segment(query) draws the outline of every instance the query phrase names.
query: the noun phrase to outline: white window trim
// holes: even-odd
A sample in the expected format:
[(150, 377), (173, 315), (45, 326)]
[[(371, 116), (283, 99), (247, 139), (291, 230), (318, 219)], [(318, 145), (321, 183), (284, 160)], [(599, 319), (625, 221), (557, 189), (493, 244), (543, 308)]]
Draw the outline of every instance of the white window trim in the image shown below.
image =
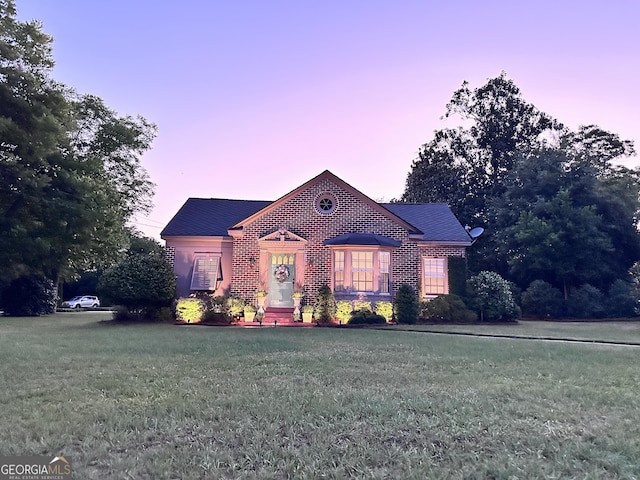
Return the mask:
[[(344, 292), (346, 288), (346, 280), (345, 276), (346, 268), (345, 250), (336, 249), (332, 251), (332, 267), (333, 271), (332, 280), (334, 291)], [(339, 290), (336, 279), (336, 275), (339, 271), (342, 275), (342, 284)], [(337, 255), (338, 253), (342, 254), (341, 263), (340, 268), (338, 268)]]
[[(387, 248), (379, 248), (377, 247), (369, 248), (361, 246), (349, 246), (337, 245), (332, 248), (332, 273), (331, 281), (334, 292), (345, 294), (363, 294), (372, 295), (391, 296), (391, 274), (393, 265), (392, 254), (391, 250)], [(352, 288), (352, 252), (373, 252), (372, 279), (372, 291), (360, 291)], [(380, 253), (387, 253), (389, 256), (389, 284), (388, 286), (389, 292), (381, 292), (380, 285)], [(344, 286), (344, 290), (336, 290), (335, 277), (336, 268), (335, 261), (335, 252), (344, 252), (344, 258), (343, 278)]]
[[(391, 289), (390, 285), (391, 281), (391, 252), (383, 250), (378, 251), (378, 290), (382, 295), (389, 294)], [(386, 274), (387, 277), (386, 282), (386, 292), (382, 291), (383, 282), (382, 281), (382, 274)], [(383, 271), (382, 264), (382, 259), (383, 255), (387, 257), (386, 267)]]
[[(373, 293), (376, 291), (375, 266), (377, 256), (374, 251), (368, 250), (358, 249), (356, 250), (351, 250), (349, 255), (350, 259), (350, 283), (353, 287), (354, 281), (354, 273), (364, 273), (366, 277), (369, 273), (371, 277), (370, 284), (371, 282), (371, 290), (357, 290), (352, 287), (353, 291), (364, 293)], [(365, 267), (354, 268), (353, 259), (354, 254), (370, 254), (371, 262), (371, 266), (369, 269), (366, 265), (367, 262), (365, 260)], [(362, 283), (370, 283), (366, 278), (360, 281)]]
[[(421, 279), (422, 289), (422, 297), (431, 299), (444, 294), (448, 294), (448, 263), (446, 258), (440, 257), (435, 257), (423, 256), (422, 259)], [(432, 276), (429, 278), (442, 278), (443, 285), (442, 288), (442, 292), (427, 291), (426, 275), (427, 271), (426, 265), (427, 261), (432, 261), (435, 260), (442, 263), (442, 276)]]

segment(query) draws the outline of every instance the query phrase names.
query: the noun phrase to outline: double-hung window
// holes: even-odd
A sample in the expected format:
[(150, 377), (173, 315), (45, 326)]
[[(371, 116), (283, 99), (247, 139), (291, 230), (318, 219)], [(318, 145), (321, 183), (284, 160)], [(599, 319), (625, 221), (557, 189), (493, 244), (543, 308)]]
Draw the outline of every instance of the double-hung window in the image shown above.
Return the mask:
[(381, 251), (378, 255), (379, 261), (379, 289), (380, 293), (390, 293), (390, 253)]
[(219, 279), (222, 280), (220, 260), (220, 255), (210, 254), (195, 254), (194, 258), (193, 269), (190, 290), (216, 290)]
[(373, 285), (373, 251), (351, 251), (351, 273), (352, 277), (351, 286), (354, 291), (363, 292), (371, 292), (374, 290)]
[(423, 257), (423, 296), (446, 294), (446, 260), (443, 258), (435, 258)]

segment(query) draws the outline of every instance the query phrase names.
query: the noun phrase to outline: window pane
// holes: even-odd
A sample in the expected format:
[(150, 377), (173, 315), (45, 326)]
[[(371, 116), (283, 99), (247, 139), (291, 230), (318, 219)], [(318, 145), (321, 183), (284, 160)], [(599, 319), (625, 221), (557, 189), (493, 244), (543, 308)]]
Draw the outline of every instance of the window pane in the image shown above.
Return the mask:
[(344, 251), (334, 251), (334, 290), (340, 291), (344, 290), (344, 270), (345, 266), (344, 261)]
[(445, 294), (445, 259), (433, 258), (423, 258), (423, 276), (424, 294)]
[(368, 292), (373, 291), (373, 252), (351, 252), (352, 268), (352, 288), (356, 291), (366, 291)]
[(379, 269), (380, 273), (379, 282), (379, 291), (382, 293), (389, 293), (389, 280), (390, 258), (390, 252), (379, 252)]
[(199, 255), (194, 258), (194, 262), (191, 286), (191, 290), (216, 290), (216, 283), (219, 277), (219, 256), (211, 256)]

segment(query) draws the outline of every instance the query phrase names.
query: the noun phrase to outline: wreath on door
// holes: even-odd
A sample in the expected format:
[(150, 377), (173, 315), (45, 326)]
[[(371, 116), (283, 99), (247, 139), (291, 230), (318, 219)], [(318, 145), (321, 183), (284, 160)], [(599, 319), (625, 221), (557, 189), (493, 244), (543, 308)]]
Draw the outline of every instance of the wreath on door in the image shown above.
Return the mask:
[(289, 268), (286, 265), (282, 264), (278, 266), (277, 266), (274, 271), (274, 276), (278, 282), (282, 283), (283, 282), (289, 278), (290, 274)]

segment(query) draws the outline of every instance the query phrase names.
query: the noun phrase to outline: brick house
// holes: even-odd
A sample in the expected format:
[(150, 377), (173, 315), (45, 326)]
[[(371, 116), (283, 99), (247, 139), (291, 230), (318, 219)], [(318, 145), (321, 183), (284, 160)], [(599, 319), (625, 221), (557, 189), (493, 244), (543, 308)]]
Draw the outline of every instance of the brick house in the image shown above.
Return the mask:
[(293, 308), (292, 294), (297, 288), (305, 291), (305, 303), (312, 302), (320, 286), (329, 285), (337, 299), (355, 299), (364, 295), (368, 301), (391, 300), (399, 285), (407, 282), (425, 299), (449, 292), (449, 257), (465, 257), (466, 248), (472, 244), (472, 239), (446, 204), (377, 203), (330, 172), (324, 172), (275, 201), (261, 201), (190, 198), (160, 233), (177, 277), (178, 296), (186, 296), (196, 290), (207, 290), (217, 295), (228, 294), (253, 301), (259, 288), (267, 291), (266, 308)]

